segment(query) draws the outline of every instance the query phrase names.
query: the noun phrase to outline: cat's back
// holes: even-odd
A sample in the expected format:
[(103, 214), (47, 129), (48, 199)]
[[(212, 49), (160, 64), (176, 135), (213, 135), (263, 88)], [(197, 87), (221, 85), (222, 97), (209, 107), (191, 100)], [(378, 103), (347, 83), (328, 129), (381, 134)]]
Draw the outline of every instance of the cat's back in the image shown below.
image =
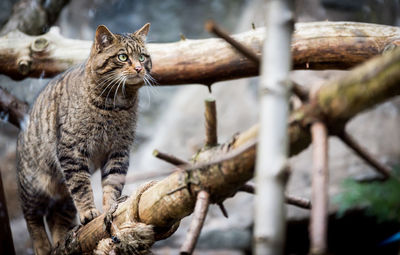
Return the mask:
[(29, 158), (33, 155), (36, 155), (36, 158), (40, 159), (40, 155), (47, 155), (51, 152), (55, 152), (55, 144), (57, 140), (57, 131), (60, 119), (68, 106), (75, 96), (76, 86), (81, 83), (82, 77), (85, 69), (80, 65), (72, 68), (51, 80), (38, 95), (30, 110), (29, 115), (19, 136), (17, 149), (19, 153), (25, 155)]

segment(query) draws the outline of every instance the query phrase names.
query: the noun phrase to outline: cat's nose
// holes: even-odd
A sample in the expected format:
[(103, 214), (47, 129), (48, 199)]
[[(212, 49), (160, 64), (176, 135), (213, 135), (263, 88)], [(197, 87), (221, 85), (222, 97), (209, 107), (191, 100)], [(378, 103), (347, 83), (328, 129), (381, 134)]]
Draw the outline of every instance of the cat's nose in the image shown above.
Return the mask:
[(138, 74), (139, 73), (140, 73), (142, 69), (142, 67), (140, 66), (135, 66), (134, 68)]

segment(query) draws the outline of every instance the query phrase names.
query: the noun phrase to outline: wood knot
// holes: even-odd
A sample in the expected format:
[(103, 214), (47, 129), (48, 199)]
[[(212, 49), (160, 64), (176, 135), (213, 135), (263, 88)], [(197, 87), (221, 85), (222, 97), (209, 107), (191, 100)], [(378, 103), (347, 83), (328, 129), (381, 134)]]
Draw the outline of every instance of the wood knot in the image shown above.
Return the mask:
[(42, 52), (48, 47), (49, 43), (47, 39), (43, 37), (40, 37), (38, 38), (32, 42), (31, 49), (32, 51), (37, 53)]
[(26, 57), (19, 59), (18, 64), (18, 70), (21, 74), (25, 76), (26, 75), (31, 71), (31, 67), (32, 61), (30, 58)]

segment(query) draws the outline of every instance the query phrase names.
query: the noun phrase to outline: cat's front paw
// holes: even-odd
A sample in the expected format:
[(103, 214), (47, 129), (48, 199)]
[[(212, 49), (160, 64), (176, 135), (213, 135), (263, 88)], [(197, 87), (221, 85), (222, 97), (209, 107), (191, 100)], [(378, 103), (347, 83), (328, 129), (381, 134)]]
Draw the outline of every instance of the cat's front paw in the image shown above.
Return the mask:
[(81, 224), (85, 225), (86, 224), (92, 220), (97, 217), (101, 214), (100, 211), (95, 208), (91, 208), (87, 210), (80, 213), (80, 220)]

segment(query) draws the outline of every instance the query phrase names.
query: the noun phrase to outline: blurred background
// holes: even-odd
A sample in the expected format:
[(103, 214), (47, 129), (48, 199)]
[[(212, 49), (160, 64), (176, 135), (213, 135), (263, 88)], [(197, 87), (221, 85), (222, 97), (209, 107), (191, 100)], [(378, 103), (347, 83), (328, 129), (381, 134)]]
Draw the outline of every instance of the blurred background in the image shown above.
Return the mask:
[[(151, 153), (155, 148), (188, 160), (204, 144), (204, 100), (212, 96), (217, 102), (219, 142), (224, 142), (234, 134), (245, 130), (257, 122), (258, 109), (257, 98), (258, 78), (253, 78), (216, 83), (210, 95), (207, 87), (199, 85), (141, 88), (140, 110), (136, 141), (132, 153), (128, 175), (150, 171), (168, 172), (173, 167), (154, 158)], [(177, 42), (183, 34), (188, 40), (214, 37), (203, 30), (205, 21), (212, 19), (232, 34), (250, 30), (253, 24), (257, 27), (263, 26), (264, 15), (263, 0), (166, 0), (162, 1), (120, 0), (72, 0), (62, 11), (56, 24), (63, 36), (76, 39), (92, 40), (97, 25), (104, 24), (113, 32), (133, 32), (147, 22), (152, 24), (147, 42)], [(400, 185), (386, 190), (372, 189), (383, 201), (390, 194), (395, 197), (383, 206), (380, 214), (370, 210), (374, 205), (369, 201), (361, 203), (359, 198), (350, 195), (361, 189), (348, 179), (371, 177), (375, 173), (336, 138), (330, 138), (330, 203), (329, 248), (330, 254), (398, 254), (398, 243), (383, 247), (377, 244), (400, 229), (398, 211), (393, 215), (394, 205), (399, 207)], [(230, 216), (226, 220), (216, 206), (211, 206), (195, 254), (251, 254), (252, 218), (253, 208), (251, 195), (240, 193), (224, 202)], [(359, 115), (349, 123), (347, 130), (381, 161), (395, 168), (400, 165), (400, 98), (395, 99)], [(398, 26), (400, 22), (400, 0), (297, 0), (296, 5), (297, 22), (324, 21), (358, 21)], [(17, 129), (5, 121), (0, 121), (0, 162), (15, 246), (17, 254), (33, 254), (16, 193), (15, 168), (15, 153)], [(308, 254), (308, 227), (309, 211), (288, 205), (287, 254)], [(288, 186), (288, 193), (310, 199), (310, 180), (311, 150), (309, 148), (291, 159), (292, 174)], [(0, 74), (0, 86), (30, 104), (48, 79), (28, 79), (21, 81), (14, 81)], [(154, 245), (154, 254), (176, 254), (187, 231), (191, 217), (187, 217), (173, 236)], [(340, 75), (344, 71), (294, 71), (291, 77), (300, 84), (309, 87)], [(16, 0), (1, 0), (0, 5), (0, 26), (8, 20)], [(97, 202), (101, 205), (101, 193), (100, 176), (97, 172), (92, 178)], [(123, 192), (129, 194), (142, 182), (130, 178)]]

